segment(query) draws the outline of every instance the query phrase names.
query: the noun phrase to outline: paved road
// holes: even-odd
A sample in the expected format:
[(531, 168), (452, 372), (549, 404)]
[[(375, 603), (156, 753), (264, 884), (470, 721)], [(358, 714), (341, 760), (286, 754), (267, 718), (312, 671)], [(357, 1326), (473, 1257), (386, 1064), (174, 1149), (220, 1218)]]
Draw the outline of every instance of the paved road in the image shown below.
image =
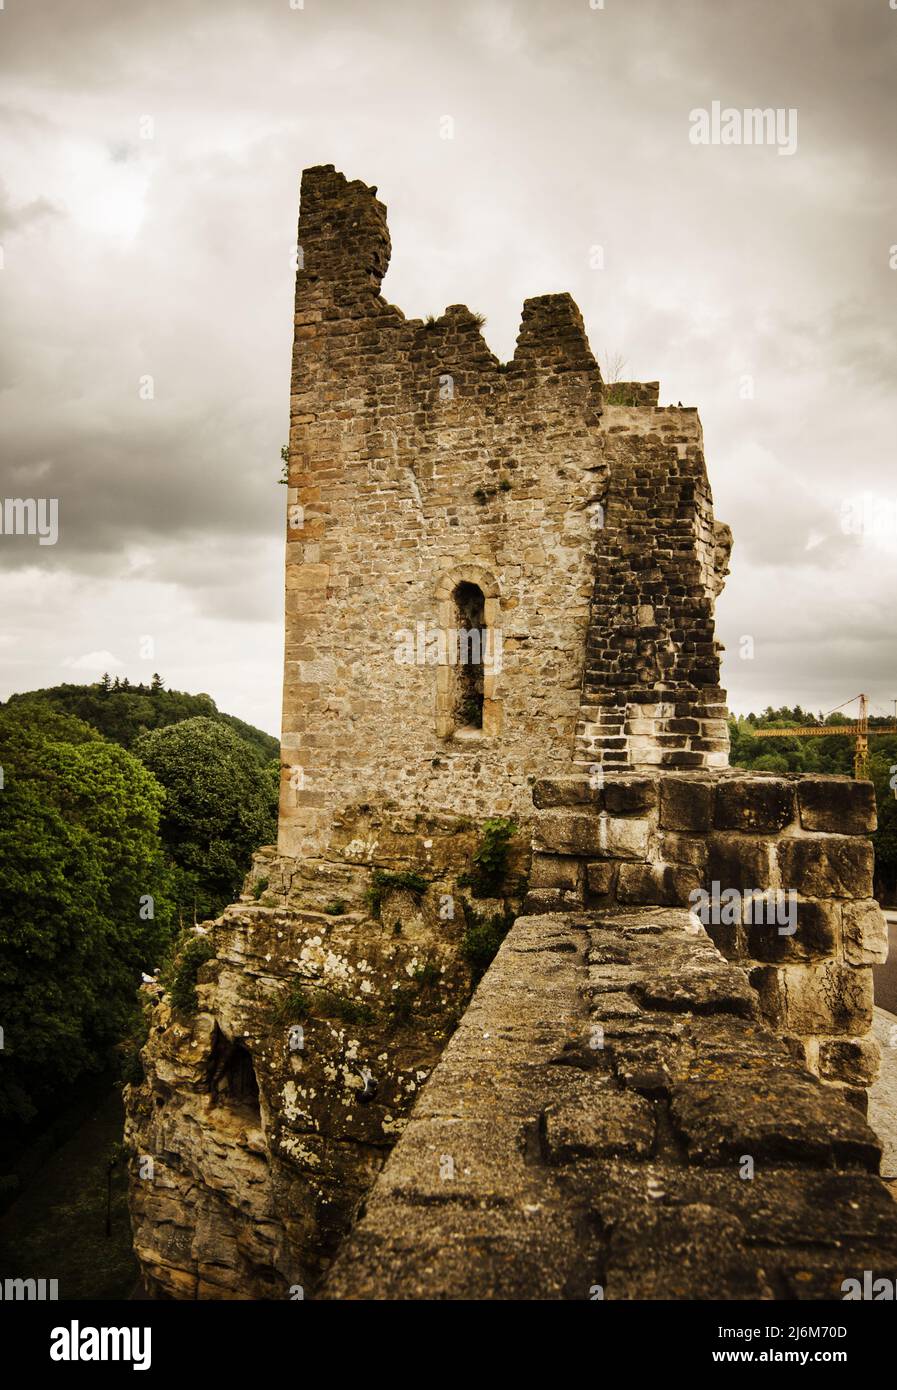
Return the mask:
[(877, 1005), (893, 1014), (897, 1014), (897, 911), (890, 909), (884, 909), (884, 914), (889, 925), (889, 957), (886, 963), (874, 968), (875, 1001)]
[(881, 1175), (888, 1183), (893, 1196), (897, 1199), (897, 1050), (894, 1046), (896, 1017), (877, 1006), (874, 1011), (873, 1031), (881, 1046), (881, 1068), (878, 1079), (869, 1090), (869, 1122), (883, 1143)]

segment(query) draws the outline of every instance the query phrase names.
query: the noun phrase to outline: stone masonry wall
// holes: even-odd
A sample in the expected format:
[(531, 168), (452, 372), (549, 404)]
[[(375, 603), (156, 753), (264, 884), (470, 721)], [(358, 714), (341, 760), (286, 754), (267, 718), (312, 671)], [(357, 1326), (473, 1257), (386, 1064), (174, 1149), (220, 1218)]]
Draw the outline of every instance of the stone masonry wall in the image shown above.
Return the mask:
[[(778, 1034), (790, 1039), (809, 1067), (832, 1085), (844, 1087), (859, 1106), (878, 1070), (878, 1046), (871, 1033), (873, 997), (872, 966), (887, 957), (887, 930), (872, 889), (873, 850), (867, 835), (876, 827), (873, 785), (848, 778), (741, 773), (734, 769), (719, 773), (584, 776), (540, 780), (533, 793), (538, 813), (528, 904), (532, 910), (557, 910), (579, 906), (637, 905), (688, 906), (699, 888), (711, 897), (708, 932), (724, 955), (744, 967), (757, 990), (763, 1015)], [(751, 893), (794, 894), (794, 931), (785, 920), (770, 920), (774, 899), (752, 902)]]
[(719, 646), (714, 636), (714, 602), (723, 584), (731, 541), (728, 528), (714, 522), (700, 423), (695, 409), (621, 406), (607, 406), (603, 422), (607, 437), (608, 484), (604, 528), (600, 533), (588, 637), (582, 708), (577, 733), (577, 758), (601, 766), (693, 768), (727, 766), (729, 746), (724, 693), (719, 686)]
[(890, 1278), (897, 1261), (897, 1206), (877, 1176), (881, 1146), (855, 1109), (805, 1070), (757, 1018), (757, 997), (740, 969), (726, 963), (684, 909), (614, 908), (519, 918), (422, 1093), (410, 1121), (367, 1200), (365, 1214), (336, 1258), (321, 1292), (330, 1299), (841, 1299), (843, 1282), (868, 1270)]
[[(663, 764), (699, 766), (726, 759), (711, 611), (718, 582), (711, 505), (695, 411), (656, 409), (656, 384), (626, 383), (631, 406), (612, 406), (605, 425), (603, 386), (577, 307), (566, 293), (526, 300), (514, 358), (503, 365), (489, 352), (475, 314), (458, 304), (433, 321), (408, 320), (378, 292), (391, 253), (385, 211), (374, 190), (324, 165), (303, 174), (295, 313), (287, 522), (286, 631), (279, 849), (286, 855), (324, 852), (335, 818), (349, 802), (395, 800), (405, 808), (477, 815), (531, 813), (531, 780), (572, 759), (642, 764), (651, 748)], [(453, 592), (465, 582), (481, 589), (487, 632), (501, 637), (501, 663), (484, 672), (482, 729), (465, 728), (455, 716), (454, 671), (431, 638), (456, 622)], [(408, 634), (413, 636), (414, 658), (396, 659)]]

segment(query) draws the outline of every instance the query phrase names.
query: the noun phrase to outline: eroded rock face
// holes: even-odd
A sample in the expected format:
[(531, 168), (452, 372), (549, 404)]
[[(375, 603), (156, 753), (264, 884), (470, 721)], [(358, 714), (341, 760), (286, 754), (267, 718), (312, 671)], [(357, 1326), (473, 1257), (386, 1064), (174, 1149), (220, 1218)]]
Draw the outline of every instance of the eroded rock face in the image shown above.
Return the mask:
[[(504, 911), (503, 902), (473, 899), (456, 882), (477, 842), (476, 832), (449, 820), (414, 830), (400, 818), (365, 813), (342, 822), (342, 846), (331, 859), (300, 864), (260, 851), (242, 900), (207, 927), (217, 954), (198, 973), (199, 1012), (192, 1018), (176, 1016), (165, 998), (153, 1008), (149, 1040), (142, 1055), (146, 1082), (128, 1089), (126, 1141), (131, 1151), (131, 1203), (136, 1252), (151, 1293), (176, 1298), (285, 1298), (312, 1291), (406, 1121), (413, 1103), (471, 995), (472, 970), (462, 948), (471, 917)], [(425, 892), (394, 886), (382, 888), (376, 917), (367, 894), (384, 850), (394, 873), (415, 862), (430, 882)], [(516, 865), (525, 872), (527, 855), (519, 853)]]

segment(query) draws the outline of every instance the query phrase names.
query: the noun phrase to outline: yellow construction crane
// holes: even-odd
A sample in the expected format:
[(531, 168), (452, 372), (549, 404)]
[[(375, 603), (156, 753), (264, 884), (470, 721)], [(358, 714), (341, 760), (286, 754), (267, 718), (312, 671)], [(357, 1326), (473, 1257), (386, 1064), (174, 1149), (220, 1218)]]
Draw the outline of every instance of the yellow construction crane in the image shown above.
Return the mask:
[(814, 726), (774, 729), (756, 729), (751, 732), (751, 737), (763, 738), (770, 737), (794, 737), (843, 735), (855, 738), (854, 775), (857, 780), (869, 780), (869, 759), (868, 740), (870, 735), (897, 733), (897, 725), (869, 729), (868, 718), (868, 702), (865, 693), (844, 703), (849, 704), (855, 699), (859, 699), (859, 716), (856, 722), (838, 726), (818, 725)]

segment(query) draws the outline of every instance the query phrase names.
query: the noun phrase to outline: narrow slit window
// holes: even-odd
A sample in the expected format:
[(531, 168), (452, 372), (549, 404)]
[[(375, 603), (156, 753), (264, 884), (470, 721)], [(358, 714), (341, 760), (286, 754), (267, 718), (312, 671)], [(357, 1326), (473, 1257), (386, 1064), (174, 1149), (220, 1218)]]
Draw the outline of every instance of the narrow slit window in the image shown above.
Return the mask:
[(456, 641), (453, 645), (456, 658), (455, 681), (454, 721), (457, 728), (483, 729), (484, 661), (486, 641), (485, 602), (483, 591), (475, 584), (466, 581), (459, 584), (454, 592), (456, 619)]

